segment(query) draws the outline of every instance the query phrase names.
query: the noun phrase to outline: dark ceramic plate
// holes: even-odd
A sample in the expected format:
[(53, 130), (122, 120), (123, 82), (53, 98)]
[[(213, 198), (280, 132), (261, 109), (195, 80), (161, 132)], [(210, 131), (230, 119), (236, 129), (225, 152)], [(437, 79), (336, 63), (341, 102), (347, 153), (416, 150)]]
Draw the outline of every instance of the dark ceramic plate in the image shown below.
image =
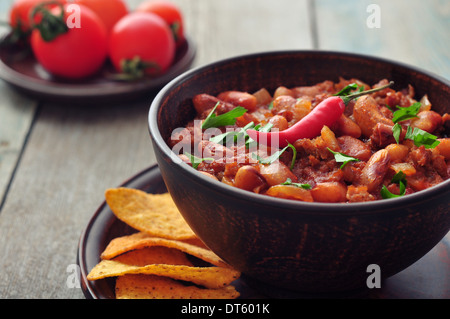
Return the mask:
[(107, 103), (116, 103), (144, 98), (157, 91), (172, 79), (189, 69), (196, 55), (196, 47), (192, 39), (186, 36), (186, 42), (177, 49), (175, 60), (170, 69), (162, 76), (129, 82), (113, 80), (110, 76), (114, 71), (112, 66), (108, 61), (99, 73), (87, 79), (80, 81), (70, 81), (53, 77), (45, 71), (29, 51), (12, 47), (0, 47), (0, 77), (12, 86), (22, 92), (40, 100), (72, 104), (86, 103), (90, 104)]
[[(407, 299), (420, 298), (450, 298), (450, 233), (426, 255), (410, 267), (384, 281), (381, 288), (374, 288), (370, 290), (350, 292), (346, 295), (335, 295), (331, 297), (374, 298), (386, 298), (390, 299), (399, 298)], [(89, 299), (113, 299), (115, 278), (111, 278), (95, 281), (89, 281), (85, 278), (89, 272), (99, 261), (99, 256), (111, 239), (131, 233), (135, 231), (117, 219), (110, 210), (104, 201), (91, 219), (80, 238), (78, 249), (77, 262), (80, 268), (80, 281), (84, 295)], [(321, 295), (307, 295), (274, 289), (269, 292), (246, 278), (242, 277), (233, 283), (241, 294), (241, 298), (265, 298), (269, 297), (290, 298), (297, 298), (330, 297)], [(124, 182), (121, 186), (144, 190), (150, 193), (161, 193), (166, 192), (166, 188), (157, 166), (152, 166)]]

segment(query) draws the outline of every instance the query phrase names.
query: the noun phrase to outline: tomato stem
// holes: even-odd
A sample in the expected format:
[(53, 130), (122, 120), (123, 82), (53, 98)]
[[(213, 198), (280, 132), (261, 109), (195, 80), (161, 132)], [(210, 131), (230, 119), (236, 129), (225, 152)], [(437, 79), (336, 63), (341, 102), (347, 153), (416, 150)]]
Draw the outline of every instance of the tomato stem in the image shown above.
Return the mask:
[(155, 74), (159, 73), (160, 69), (159, 65), (155, 62), (149, 61), (144, 61), (138, 56), (131, 59), (123, 59), (120, 66), (122, 73), (115, 77), (120, 80), (133, 80), (142, 78), (147, 73), (150, 71), (150, 73)]
[[(33, 29), (35, 28), (39, 30), (44, 41), (49, 42), (53, 40), (58, 36), (67, 32), (69, 29), (66, 24), (64, 17), (64, 6), (58, 1), (48, 1), (50, 2), (45, 2), (38, 5), (31, 11), (30, 15), (30, 19)], [(55, 15), (50, 12), (47, 7), (48, 5), (52, 5), (54, 4), (60, 6), (61, 12), (59, 15)], [(40, 22), (35, 25), (34, 20), (37, 14), (41, 14), (42, 18)]]
[(389, 81), (391, 82), (386, 85), (368, 90), (355, 93), (344, 96), (340, 96), (340, 97), (344, 102), (345, 106), (346, 105), (352, 100), (358, 97), (382, 90), (389, 87), (393, 85), (394, 83), (393, 81)]
[(31, 31), (29, 30), (24, 31), (22, 27), (23, 23), (19, 18), (17, 22), (16, 26), (12, 27), (9, 22), (0, 21), (0, 25), (3, 26), (9, 26), (11, 29), (9, 33), (4, 37), (2, 39), (0, 45), (2, 47), (13, 46), (23, 44), (25, 44), (27, 37), (30, 35)]
[(180, 28), (180, 24), (179, 22), (175, 22), (170, 25), (170, 27), (171, 31), (175, 40), (175, 42), (178, 42), (180, 40), (178, 35)]

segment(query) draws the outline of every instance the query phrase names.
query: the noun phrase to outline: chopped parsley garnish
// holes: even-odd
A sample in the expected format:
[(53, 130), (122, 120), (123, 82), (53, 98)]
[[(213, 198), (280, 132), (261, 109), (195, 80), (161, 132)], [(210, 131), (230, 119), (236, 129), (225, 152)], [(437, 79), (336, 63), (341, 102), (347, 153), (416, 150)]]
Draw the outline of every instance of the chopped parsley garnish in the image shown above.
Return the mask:
[(243, 139), (247, 139), (248, 138), (248, 134), (246, 132), (247, 129), (250, 129), (254, 127), (254, 124), (255, 123), (251, 122), (239, 130), (233, 130), (210, 138), (209, 140), (212, 142), (219, 144), (227, 145), (230, 143), (235, 143)]
[(290, 185), (294, 186), (308, 190), (312, 188), (310, 184), (297, 183), (291, 182), (293, 181), (289, 178), (287, 178), (287, 180), (283, 183), (280, 184), (283, 185)]
[(265, 158), (263, 158), (257, 154), (253, 153), (252, 152), (252, 157), (257, 160), (262, 164), (270, 164), (274, 162), (290, 147), (293, 151), (293, 157), (291, 163), (290, 169), (292, 170), (293, 169), (296, 158), (297, 153), (296, 149), (293, 145), (289, 143), (287, 146), (280, 150)]
[(400, 171), (396, 173), (391, 180), (392, 183), (398, 183), (403, 182), (406, 186), (406, 174), (402, 171)]
[(331, 148), (326, 148), (334, 155), (336, 162), (341, 163), (340, 169), (343, 169), (345, 165), (349, 162), (356, 161), (360, 161), (359, 159), (355, 158), (339, 152), (336, 152), (330, 149)]
[(397, 123), (403, 121), (414, 118), (416, 118), (421, 106), (421, 102), (417, 102), (408, 107), (401, 107), (397, 106), (397, 109), (393, 114), (392, 122)]
[(402, 171), (398, 171), (393, 177), (391, 181), (392, 183), (396, 183), (399, 184), (399, 194), (394, 194), (389, 191), (385, 185), (384, 184), (382, 188), (380, 193), (383, 199), (394, 198), (400, 197), (405, 195), (406, 191), (406, 186), (407, 184), (405, 176), (406, 176)]
[(184, 154), (188, 157), (189, 157), (191, 163), (193, 168), (196, 169), (197, 169), (199, 164), (204, 161), (214, 161), (214, 159), (212, 158), (200, 158), (192, 154), (185, 152)]
[(270, 164), (276, 161), (281, 155), (289, 146), (287, 146), (281, 150), (279, 150), (270, 156), (264, 158), (255, 153), (252, 153), (252, 157), (257, 160), (258, 160), (259, 163), (264, 164)]
[(409, 139), (413, 140), (415, 145), (419, 147), (423, 145), (427, 148), (433, 148), (437, 146), (437, 145), (441, 142), (437, 140), (437, 136), (436, 136), (416, 127), (416, 128), (412, 129), (409, 125), (405, 136), (405, 139)]
[(209, 140), (212, 142), (223, 145), (236, 144), (242, 141), (245, 141), (246, 148), (250, 148), (253, 144), (256, 145), (255, 141), (249, 137), (246, 131), (249, 129), (253, 129), (258, 130), (262, 132), (269, 132), (274, 125), (269, 123), (263, 127), (259, 124), (255, 126), (254, 122), (250, 122), (245, 126), (237, 130), (230, 131), (210, 138)]
[(401, 132), (402, 132), (402, 127), (399, 123), (395, 123), (392, 129), (393, 135), (397, 143), (398, 144), (399, 144)]
[(290, 169), (292, 170), (294, 167), (295, 162), (297, 155), (297, 151), (296, 149), (293, 145), (289, 143), (288, 146), (289, 147), (293, 150), (293, 157), (292, 157)]
[(353, 83), (346, 86), (338, 92), (333, 95), (334, 96), (346, 96), (351, 94), (353, 90), (359, 89), (359, 92), (361, 92), (364, 90), (364, 86), (357, 87), (359, 86), (355, 83)]
[[(421, 106), (421, 102), (417, 102), (408, 107), (401, 107), (397, 106), (397, 111), (394, 112), (392, 121), (395, 123), (392, 129), (393, 135), (398, 145), (400, 141), (400, 136), (402, 131), (402, 127), (399, 122), (411, 119), (416, 118)], [(418, 128), (413, 128), (408, 125), (406, 134), (405, 139), (413, 140), (414, 144), (418, 147), (423, 145), (427, 148), (433, 148), (437, 146), (440, 142), (438, 141), (436, 136)]]
[[(244, 128), (245, 135), (246, 141), (246, 147), (247, 149), (251, 148), (256, 147), (257, 143), (257, 142), (250, 138), (246, 132), (246, 129)], [(272, 129), (273, 125), (274, 124), (268, 123), (264, 126), (262, 128), (260, 124), (259, 124), (254, 127), (255, 130), (262, 132), (268, 132)]]
[(215, 112), (216, 109), (220, 102), (218, 102), (203, 122), (202, 125), (202, 129), (206, 129), (214, 127), (220, 127), (228, 125), (233, 125), (236, 123), (236, 119), (248, 111), (248, 110), (240, 106), (238, 106), (231, 110), (225, 113), (220, 115), (216, 115)]

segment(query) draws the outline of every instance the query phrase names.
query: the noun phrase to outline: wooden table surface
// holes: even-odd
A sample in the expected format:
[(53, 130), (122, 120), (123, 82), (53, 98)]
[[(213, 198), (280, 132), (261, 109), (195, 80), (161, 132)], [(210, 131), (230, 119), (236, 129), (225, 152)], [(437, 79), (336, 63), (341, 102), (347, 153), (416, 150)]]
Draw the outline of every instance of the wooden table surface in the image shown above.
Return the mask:
[[(82, 291), (75, 285), (67, 283), (76, 262), (77, 247), (80, 236), (91, 217), (102, 202), (105, 189), (117, 186), (133, 175), (155, 163), (147, 128), (147, 115), (152, 96), (139, 101), (117, 105), (98, 105), (91, 107), (76, 107), (63, 103), (51, 103), (40, 101), (19, 93), (1, 80), (0, 92), (0, 298), (55, 298), (73, 299), (84, 298)], [(450, 1), (446, 0), (315, 0), (194, 0), (173, 0), (183, 10), (187, 32), (197, 45), (197, 54), (193, 67), (236, 55), (270, 50), (299, 49), (332, 50), (367, 54), (392, 59), (423, 68), (450, 80)], [(431, 283), (417, 283), (418, 297), (435, 298), (450, 298), (449, 269), (440, 270), (443, 277)], [(450, 251), (450, 232), (435, 249), (439, 249), (440, 256), (448, 262)], [(0, 19), (6, 20), (12, 0), (1, 0), (0, 5)], [(130, 10), (136, 7), (138, 0), (127, 0)], [(405, 281), (414, 269), (402, 273)]]

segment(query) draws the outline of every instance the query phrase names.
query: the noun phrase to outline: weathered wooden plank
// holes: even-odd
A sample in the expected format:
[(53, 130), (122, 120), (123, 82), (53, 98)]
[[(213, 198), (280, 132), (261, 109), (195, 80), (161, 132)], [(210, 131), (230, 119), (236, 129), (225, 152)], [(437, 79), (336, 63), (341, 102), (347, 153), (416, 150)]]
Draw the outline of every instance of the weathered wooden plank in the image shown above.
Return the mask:
[(304, 0), (300, 1), (283, 0), (277, 1), (266, 0), (262, 1), (240, 0), (218, 1), (219, 0), (195, 1), (178, 1), (188, 16), (197, 17), (186, 21), (188, 31), (196, 35), (194, 39), (198, 42), (199, 50), (198, 63), (206, 63), (236, 55), (263, 51), (292, 49), (312, 49), (312, 43), (308, 13), (308, 2)]
[(319, 48), (325, 50), (335, 50), (374, 55), (399, 61), (422, 68), (446, 78), (450, 79), (450, 39), (449, 35), (450, 27), (450, 2), (443, 0), (422, 1), (418, 0), (398, 0), (394, 1), (384, 0), (363, 0), (359, 1), (347, 0), (340, 1), (328, 0), (315, 0)]
[(0, 90), (1, 94), (0, 105), (0, 212), (4, 197), (18, 161), (32, 123), (37, 106), (36, 102), (14, 92), (4, 83), (0, 83)]
[[(37, 106), (36, 102), (28, 98), (13, 91), (5, 82), (1, 81), (0, 84), (0, 211), (1, 213), (2, 204), (18, 161), (33, 119)], [(8, 21), (8, 13), (12, 0), (4, 0), (0, 2), (0, 21)], [(8, 32), (9, 28), (5, 26), (0, 26), (0, 36)]]
[(80, 289), (70, 289), (65, 286), (66, 268), (76, 261), (77, 242), (82, 230), (87, 224), (90, 218), (102, 201), (104, 192), (109, 187), (115, 187), (140, 170), (154, 163), (146, 121), (148, 103), (141, 103), (116, 107), (80, 108), (67, 108), (63, 105), (44, 105), (34, 127), (15, 178), (12, 184), (3, 210), (0, 216), (0, 250), (3, 257), (0, 260), (2, 271), (0, 283), (0, 295), (5, 294), (15, 298), (28, 297), (55, 298), (81, 296)]
[[(196, 64), (202, 64), (237, 55), (270, 50), (297, 49), (312, 49), (312, 38), (310, 30), (309, 5), (307, 0), (280, 0), (276, 1), (270, 0), (229, 0), (225, 1), (219, 0), (173, 0), (182, 10), (185, 20), (186, 32), (192, 36), (198, 47), (198, 52)], [(126, 2), (130, 10), (136, 9), (141, 0), (130, 0)]]

